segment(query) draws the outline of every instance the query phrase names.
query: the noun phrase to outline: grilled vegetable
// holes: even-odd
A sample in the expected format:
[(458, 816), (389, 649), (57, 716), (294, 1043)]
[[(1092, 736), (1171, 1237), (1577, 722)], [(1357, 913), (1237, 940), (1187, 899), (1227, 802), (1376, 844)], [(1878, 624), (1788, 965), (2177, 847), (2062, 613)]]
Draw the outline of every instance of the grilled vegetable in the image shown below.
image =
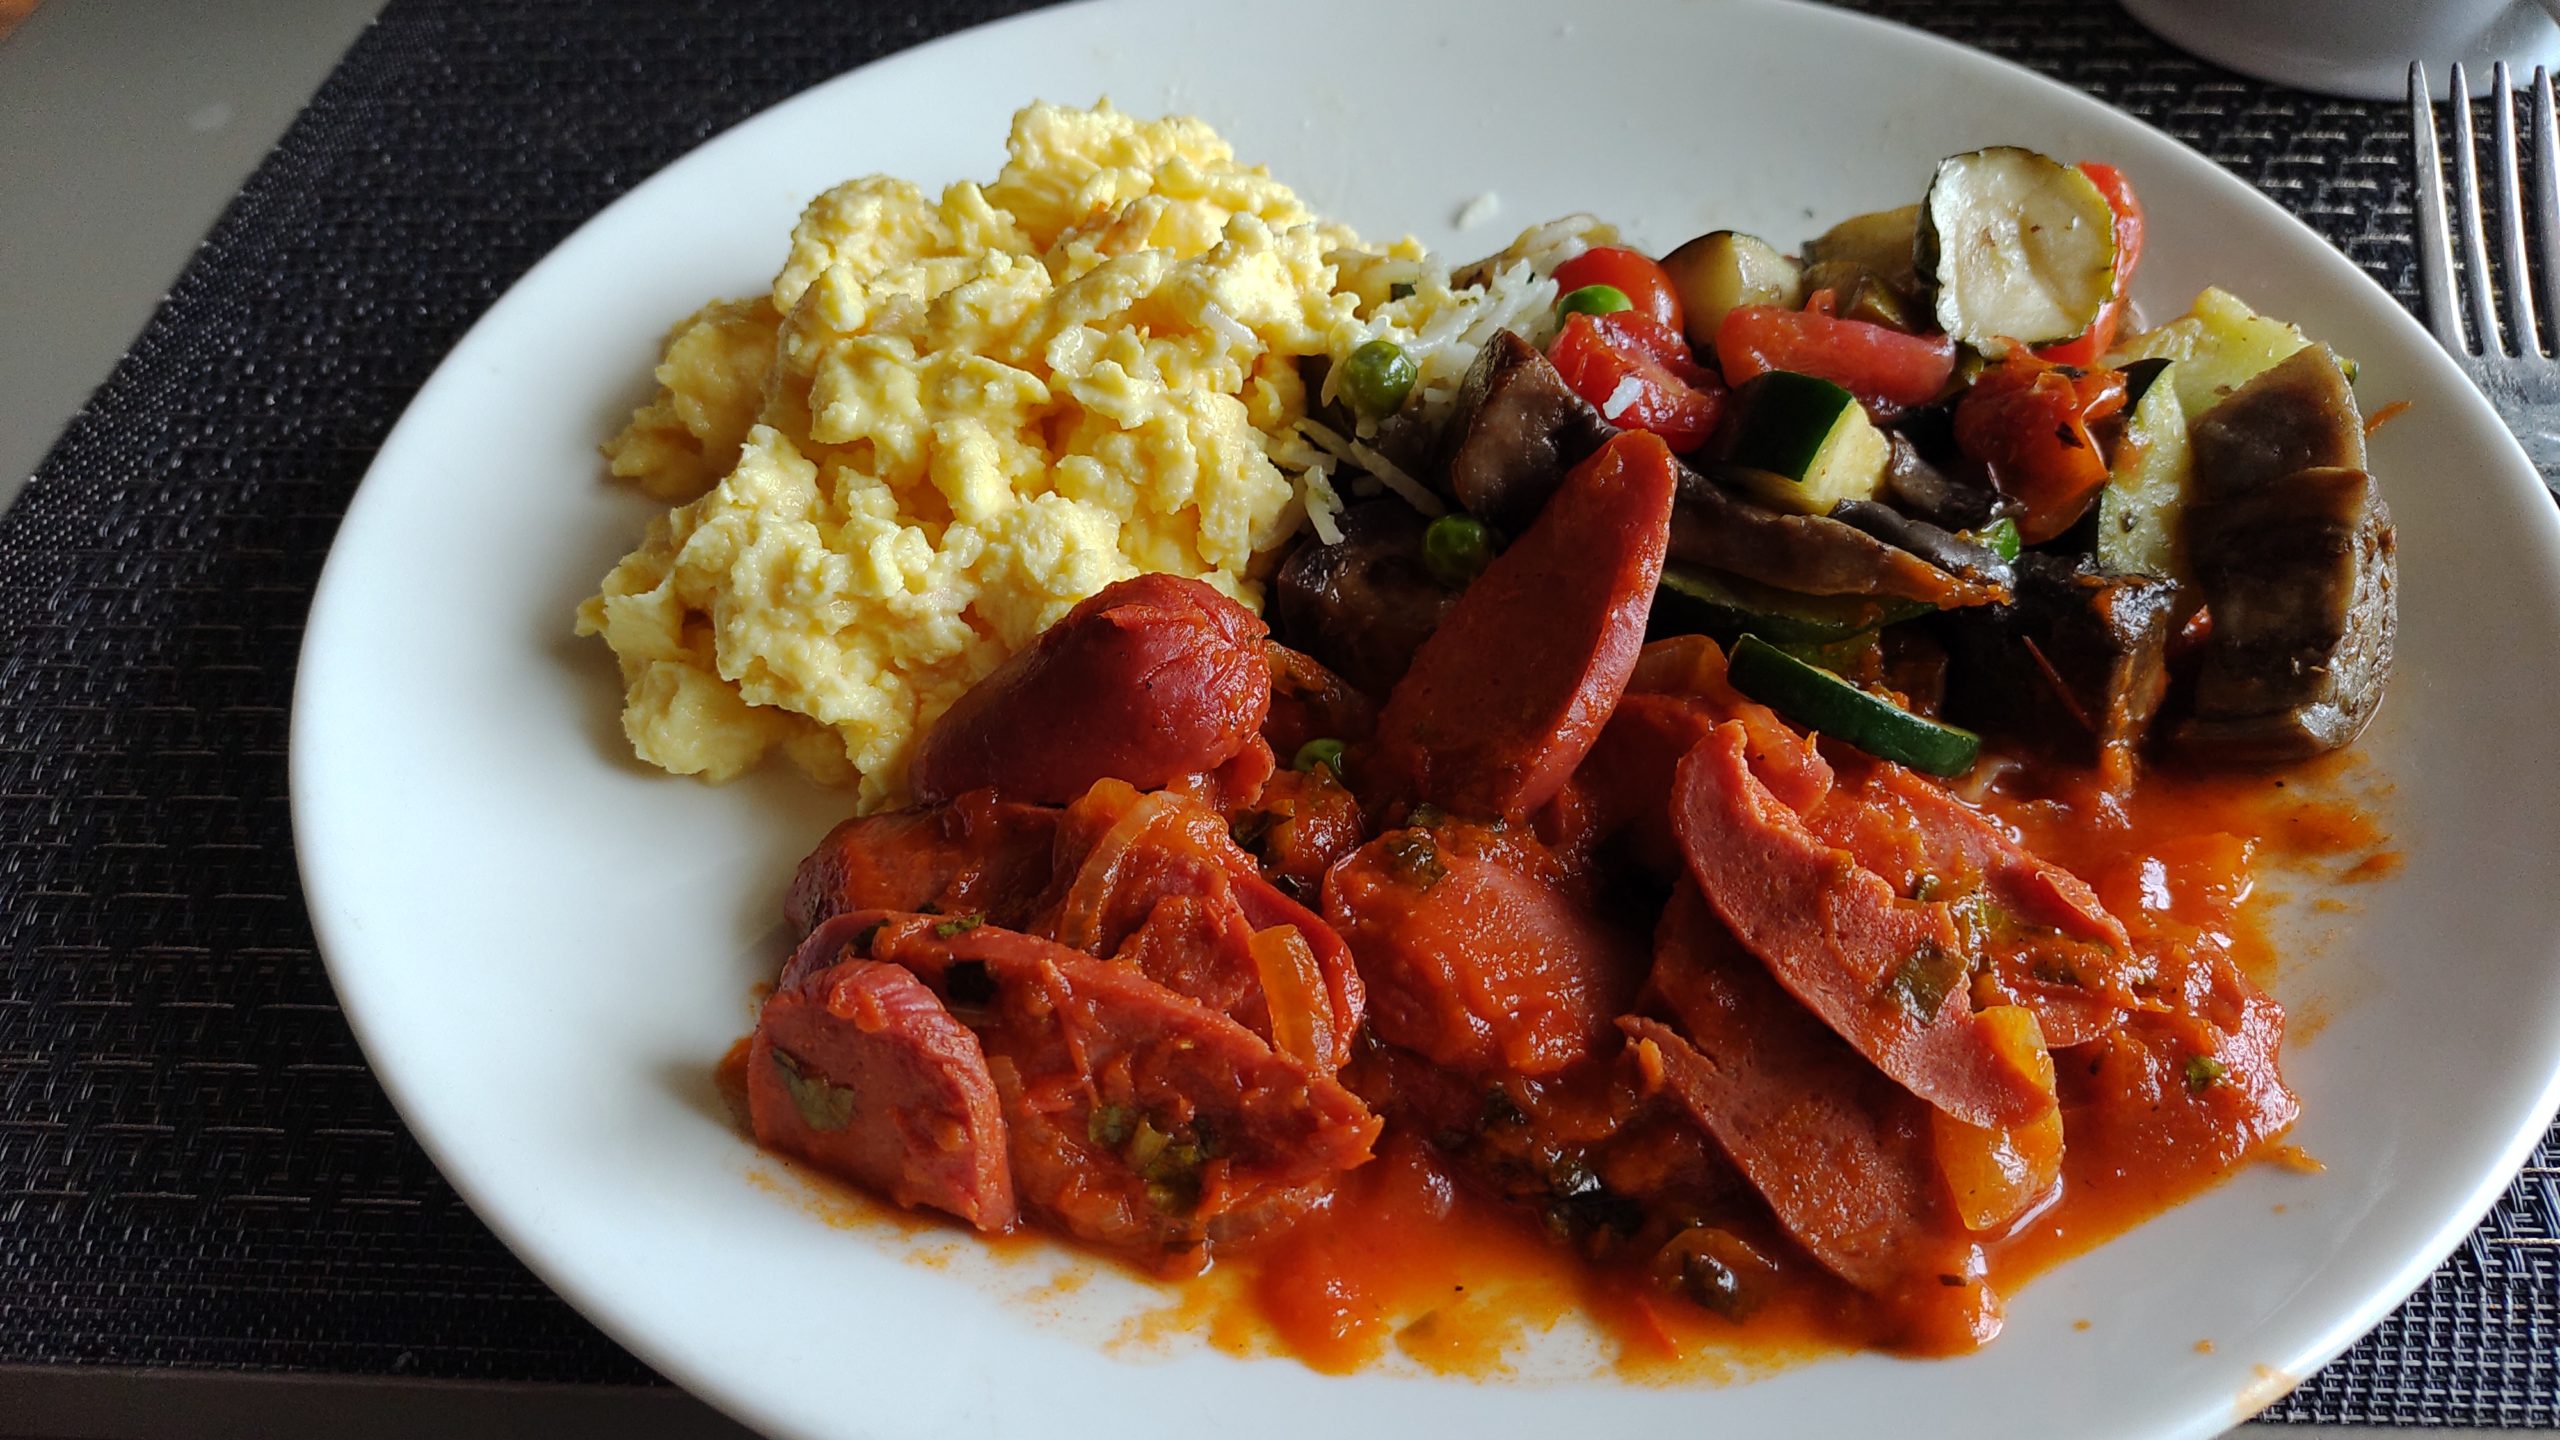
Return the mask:
[(1689, 241), (1664, 258), (1660, 267), (1670, 276), (1683, 306), (1686, 337), (1702, 356), (1712, 351), (1719, 326), (1730, 311), (1741, 305), (1774, 305), (1792, 309), (1803, 303), (1802, 267), (1759, 238), (1735, 231), (1716, 231)]
[(2183, 579), (2186, 575), (2180, 529), (2192, 465), (2192, 449), (2175, 375), (2180, 366), (2172, 361), (2139, 396), (2119, 441), (2111, 474), (2099, 501), (2094, 554), (2100, 568), (2108, 574)]
[(1873, 755), (1932, 775), (1953, 776), (1970, 769), (1981, 748), (1979, 737), (1971, 731), (1930, 721), (1755, 637), (1745, 636), (1733, 646), (1728, 673), (1734, 687), (1810, 730), (1835, 737)]
[(1557, 266), (1552, 278), (1565, 297), (1586, 288), (1607, 288), (1624, 297), (1628, 304), (1678, 332), (1684, 325), (1684, 302), (1676, 285), (1665, 269), (1643, 253), (1618, 246), (1595, 246)]
[(1925, 314), (1912, 298), (1863, 265), (1846, 261), (1825, 261), (1808, 268), (1804, 277), (1808, 294), (1827, 292), (1833, 297), (1833, 311), (1842, 317), (1906, 333), (1929, 327), (1923, 324)]
[(1724, 457), (1737, 484), (1770, 505), (1809, 514), (1827, 514), (1839, 501), (1872, 499), (1882, 487), (1891, 447), (1849, 391), (1827, 380), (1793, 372), (1772, 370), (1753, 377), (1733, 393), (1735, 408)]
[(1693, 452), (1715, 432), (1726, 398), (1724, 383), (1714, 372), (1694, 362), (1680, 334), (1639, 311), (1624, 310), (1608, 313), (1570, 315), (1547, 356), (1568, 387), (1616, 427), (1646, 430), (1663, 437), (1675, 453)]
[(1930, 612), (1931, 607), (1918, 602), (1847, 595), (1822, 596), (1791, 592), (1701, 567), (1666, 564), (1655, 597), (1651, 627), (1655, 635), (1701, 633), (1728, 642), (1748, 633), (1780, 645), (1826, 644), (1858, 636), (1881, 626)]
[(2306, 346), (2310, 342), (2293, 325), (2258, 314), (2226, 291), (2210, 287), (2198, 296), (2187, 316), (2123, 340), (2102, 362), (2111, 368), (2128, 368), (2131, 361), (2161, 359), (2179, 362), (2174, 382), (2182, 411), (2192, 421), (2203, 416), (2225, 396)]
[(2297, 759), (2342, 746), (2363, 729), (2380, 702), (2396, 632), (2395, 532), (2378, 488), (2366, 472), (2362, 421), (2338, 363), (2325, 350), (2309, 348), (2256, 378), (2199, 420), (2194, 428), (2194, 501), (2185, 518), (2193, 567), (2215, 623), (2197, 680), (2195, 710), (2177, 736), (2189, 753), (2242, 763)]
[[(1790, 371), (1831, 381), (1852, 392), (1875, 420), (1889, 421), (1909, 408), (1932, 402), (1946, 390), (1957, 363), (1956, 345), (1944, 335), (1911, 335), (1894, 328), (1833, 314), (1828, 308), (1787, 309), (1752, 304), (1729, 312), (1718, 332), (1716, 354), (1725, 378), (1736, 385), (1769, 371)], [(1816, 296), (1817, 307), (1834, 297)]]
[(1976, 348), (1993, 348), (2006, 341), (2039, 346), (2074, 339), (2092, 327), (2114, 293), (2116, 260), (2115, 215), (2103, 192), (2084, 172), (2019, 147), (1994, 147), (1942, 160), (1927, 196), (1919, 225), (1916, 260), (1920, 276), (1934, 291), (1935, 313), (1945, 332)]
[(1987, 465), (1998, 488), (2018, 505), (2016, 517), (2024, 542), (2037, 545), (2063, 534), (2086, 513), (2109, 478), (2107, 462), (2089, 426), (2120, 413), (2126, 404), (2123, 377), (2112, 371), (2087, 372), (2052, 365), (2029, 353), (2015, 353), (1985, 370), (1955, 408), (1954, 435), (1964, 454)]
[(2011, 565), (2018, 550), (2016, 526), (2006, 519), (2000, 522), (2007, 530), (2007, 554), (2003, 554), (1995, 543), (1956, 534), (1875, 501), (1843, 501), (1831, 511), (1831, 518), (1920, 557), (1948, 573), (1979, 583), (2004, 587), (2012, 583)]
[(2075, 763), (2098, 763), (2112, 780), (2129, 779), (2131, 759), (2166, 691), (2165, 653), (2174, 587), (2154, 577), (2099, 574), (2052, 553), (2033, 552), (2017, 561), (2014, 602), (1950, 614), (1937, 624), (1949, 654), (1947, 705), (1953, 717), (2019, 738)]
[(2077, 339), (2042, 351), (2043, 357), (2058, 363), (2091, 366), (2114, 342), (2129, 311), (2130, 286), (2143, 249), (2146, 224), (2143, 208), (2129, 180), (2117, 168), (2097, 162), (2083, 162), (2079, 167), (2108, 199), (2113, 214), (2116, 249), (2113, 292), (2090, 329)]
[(1856, 216), (1839, 223), (1803, 248), (1809, 264), (1844, 263), (1854, 265), (1908, 296), (1921, 288), (1915, 266), (1916, 242), (1922, 207), (1917, 204)]

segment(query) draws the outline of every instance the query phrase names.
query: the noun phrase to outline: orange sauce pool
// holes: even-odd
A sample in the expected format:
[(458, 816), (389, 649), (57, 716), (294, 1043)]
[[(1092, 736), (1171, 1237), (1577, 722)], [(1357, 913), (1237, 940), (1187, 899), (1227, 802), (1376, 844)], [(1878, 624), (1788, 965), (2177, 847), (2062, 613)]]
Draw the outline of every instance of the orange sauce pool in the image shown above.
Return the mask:
[[(1223, 1252), (1210, 1274), (1165, 1284), (1167, 1304), (1133, 1324), (1126, 1336), (1146, 1345), (1192, 1336), (1228, 1353), (1285, 1355), (1324, 1373), (1346, 1373), (1391, 1362), (1440, 1374), (1485, 1378), (1511, 1374), (1525, 1347), (1572, 1320), (1597, 1333), (1606, 1371), (1640, 1383), (1726, 1382), (1851, 1349), (1884, 1347), (1929, 1352), (1967, 1348), (1886, 1333), (1856, 1294), (1794, 1253), (1773, 1230), (1745, 1237), (1779, 1258), (1782, 1277), (1747, 1315), (1731, 1319), (1661, 1290), (1638, 1262), (1595, 1262), (1551, 1238), (1530, 1211), (1487, 1195), (1447, 1170), (1426, 1143), (1391, 1131), (1373, 1161), (1345, 1175), (1328, 1203), (1277, 1237), (1243, 1253)], [(2092, 880), (2113, 909), (2129, 903), (2211, 916), (2216, 940), (2262, 982), (2278, 959), (2257, 883), (2261, 870), (2319, 868), (2324, 878), (2381, 879), (2400, 863), (2376, 817), (2343, 793), (2347, 762), (2330, 760), (2276, 774), (2153, 775), (2121, 800), (2081, 786), (1998, 785), (1980, 801), (2040, 854)], [(2066, 1147), (2060, 1197), (1981, 1251), (1989, 1288), (1999, 1295), (2227, 1179), (2233, 1168), (2207, 1163), (2134, 1175), (2084, 1144)], [(830, 1223), (950, 1234), (957, 1243), (988, 1244), (955, 1222), (897, 1211), (795, 1165)], [(719, 1086), (743, 1130), (745, 1040), (719, 1063)], [(2269, 1143), (2250, 1159), (2313, 1172), (2319, 1163), (2288, 1144)], [(2184, 856), (2179, 890), (2160, 887), (2161, 856)], [(1019, 1233), (992, 1242), (1007, 1251), (1048, 1242)]]

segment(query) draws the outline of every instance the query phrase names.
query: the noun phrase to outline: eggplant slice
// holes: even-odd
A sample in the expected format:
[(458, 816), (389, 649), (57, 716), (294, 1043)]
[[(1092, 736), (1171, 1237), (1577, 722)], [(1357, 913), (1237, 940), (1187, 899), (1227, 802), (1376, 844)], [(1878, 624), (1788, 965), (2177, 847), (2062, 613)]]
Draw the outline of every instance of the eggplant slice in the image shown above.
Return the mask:
[(2396, 538), (2387, 506), (2367, 469), (2362, 419), (2335, 357), (2315, 345), (2247, 383), (2196, 422), (2194, 492), (2186, 517), (2188, 553), (2213, 624), (2197, 677), (2194, 711), (2175, 731), (2180, 748), (2199, 758), (2235, 763), (2299, 760), (2347, 745), (2362, 731), (2379, 705), (2391, 663), (2396, 627)]
[(1518, 534), (1533, 520), (1572, 465), (1597, 450), (1615, 430), (1595, 409), (1573, 392), (1546, 358), (1517, 333), (1505, 330), (1486, 345), (1462, 386), (1445, 467), (1450, 492), (1464, 509), (1504, 533)]
[(2074, 762), (2098, 765), (2116, 779), (2130, 779), (2132, 759), (2166, 691), (2165, 657), (2176, 587), (2149, 577), (2104, 575), (2064, 557), (2029, 551), (2015, 563), (2016, 597), (2011, 604), (1950, 614), (1941, 621), (1949, 659), (1946, 694), (1951, 719), (2008, 734)]

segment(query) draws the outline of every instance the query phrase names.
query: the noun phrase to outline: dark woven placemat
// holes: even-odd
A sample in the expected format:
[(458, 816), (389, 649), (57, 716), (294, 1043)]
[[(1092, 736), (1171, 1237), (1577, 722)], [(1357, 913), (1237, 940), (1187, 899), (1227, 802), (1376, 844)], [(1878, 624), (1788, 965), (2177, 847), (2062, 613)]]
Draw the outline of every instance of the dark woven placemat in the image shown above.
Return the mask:
[[(290, 854), (284, 756), (291, 678), (309, 592), (350, 491), (405, 402), (468, 323), (575, 224), (698, 141), (795, 91), (890, 50), (1021, 7), (996, 0), (867, 5), (820, 0), (707, 0), (633, 8), (521, 0), (393, 0), (245, 189), (138, 342), (0, 524), (0, 1360), (215, 1366), (550, 1381), (630, 1381), (648, 1373), (535, 1281), (472, 1219), (401, 1128), (351, 1042), (313, 949)], [(2268, 191), (2405, 297), (2410, 291), (2404, 123), (2393, 107), (2324, 101), (2237, 79), (2171, 52), (2098, 0), (1875, 0), (1863, 7), (1990, 49), (2087, 89), (2178, 135)], [(2482, 1232), (2401, 1313), (2275, 1412), (2282, 1419), (2560, 1425), (2559, 1196), (2547, 1147)]]

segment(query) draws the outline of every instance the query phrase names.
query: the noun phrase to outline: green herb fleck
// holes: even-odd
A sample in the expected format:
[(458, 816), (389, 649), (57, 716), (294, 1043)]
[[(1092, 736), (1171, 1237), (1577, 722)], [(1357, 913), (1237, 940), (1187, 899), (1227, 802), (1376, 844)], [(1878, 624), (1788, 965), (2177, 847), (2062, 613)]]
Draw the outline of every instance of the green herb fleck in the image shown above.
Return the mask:
[(1089, 1113), (1087, 1129), (1088, 1138), (1092, 1143), (1116, 1149), (1128, 1141), (1134, 1129), (1134, 1119), (1128, 1107), (1106, 1104), (1097, 1106)]
[(1895, 996), (1905, 1009), (1923, 1022), (1934, 1021), (1949, 995), (1966, 973), (1967, 966), (1963, 958), (1930, 943), (1917, 950), (1898, 967), (1889, 983)]
[(853, 1090), (804, 1071), (800, 1063), (778, 1046), (769, 1049), (773, 1064), (803, 1121), (814, 1131), (835, 1131), (844, 1129), (852, 1118), (856, 1098)]
[(986, 922), (986, 916), (981, 912), (973, 912), (936, 923), (932, 928), (935, 938), (948, 940), (978, 928)]
[(1974, 531), (1968, 532), (1968, 538), (1992, 551), (2005, 561), (2016, 561), (2022, 549), (2022, 535), (2014, 519), (2004, 516)]
[(2190, 1058), (2184, 1066), (2184, 1081), (2190, 1093), (2199, 1095), (2220, 1085), (2228, 1074), (2228, 1067), (2218, 1059), (2210, 1055), (2199, 1054)]
[(1407, 829), (1387, 837), (1382, 844), (1394, 878), (1417, 889), (1427, 891), (1445, 876), (1446, 871), (1429, 831)]
[(1250, 851), (1254, 850), (1269, 832), (1279, 824), (1282, 817), (1272, 811), (1255, 809), (1241, 812), (1231, 821), (1230, 837), (1238, 847)]

